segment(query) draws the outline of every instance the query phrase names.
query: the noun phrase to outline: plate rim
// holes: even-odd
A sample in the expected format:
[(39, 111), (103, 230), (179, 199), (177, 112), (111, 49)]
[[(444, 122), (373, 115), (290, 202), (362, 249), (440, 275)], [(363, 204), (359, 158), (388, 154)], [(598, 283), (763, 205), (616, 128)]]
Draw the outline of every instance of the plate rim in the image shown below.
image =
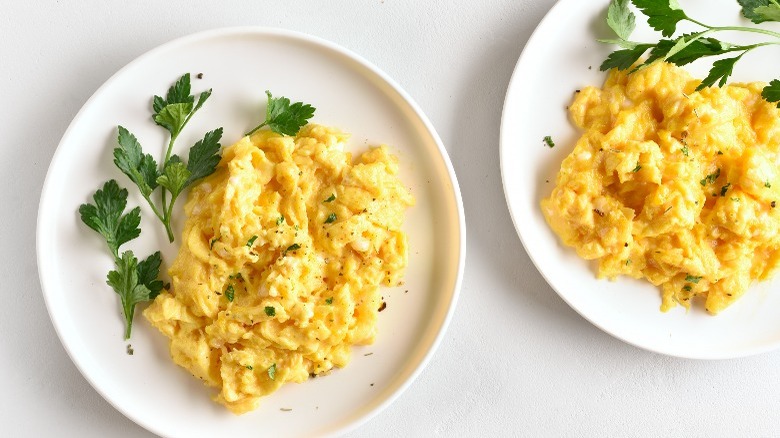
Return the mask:
[[(53, 310), (48, 290), (52, 289), (41, 268), (50, 266), (43, 254), (45, 250), (42, 237), (43, 213), (47, 210), (44, 201), (50, 197), (52, 172), (63, 153), (62, 145), (66, 143), (92, 103), (126, 71), (161, 52), (180, 46), (227, 36), (240, 36), (283, 37), (332, 51), (358, 64), (379, 79), (401, 98), (409, 107), (418, 121), (432, 138), (447, 174), (447, 182), (453, 187), (451, 195), (457, 211), (457, 244), (458, 256), (451, 296), (444, 316), (429, 347), (406, 379), (398, 385), (373, 408), (343, 425), (335, 427), (329, 435), (335, 436), (353, 431), (365, 424), (398, 399), (420, 375), (440, 346), (453, 317), (462, 287), (466, 255), (466, 224), (462, 196), (455, 171), (448, 153), (437, 131), (414, 99), (394, 80), (374, 64), (350, 49), (315, 35), (283, 28), (264, 26), (229, 26), (214, 28), (180, 36), (157, 45), (135, 57), (106, 79), (82, 105), (65, 130), (50, 160), (40, 194), (36, 219), (36, 265), (41, 290), (49, 317), (59, 340), (71, 361), (89, 384), (103, 399), (124, 416), (148, 431), (162, 436), (163, 431), (155, 425), (144, 421), (131, 411), (118, 404), (85, 369), (85, 365), (74, 356), (73, 348), (63, 333), (63, 322), (57, 312)], [(381, 400), (382, 394), (375, 399)]]
[[(509, 148), (507, 110), (511, 104), (510, 99), (513, 90), (521, 80), (521, 75), (526, 71), (533, 68), (526, 59), (530, 50), (534, 50), (540, 39), (544, 38), (543, 32), (550, 22), (557, 18), (567, 6), (578, 0), (558, 0), (550, 9), (539, 23), (532, 33), (518, 58), (509, 81), (503, 102), (499, 138), (499, 156), (502, 186), (505, 199), (513, 225), (526, 253), (538, 272), (553, 291), (572, 309), (581, 317), (605, 333), (628, 344), (646, 351), (683, 359), (710, 360), (736, 359), (766, 353), (780, 348), (780, 340), (756, 346), (751, 345), (737, 349), (734, 348), (716, 351), (695, 351), (689, 354), (674, 348), (664, 348), (664, 346), (635, 340), (623, 333), (611, 330), (580, 308), (563, 293), (556, 288), (545, 270), (521, 231), (522, 225), (515, 213), (508, 183), (508, 167), (507, 149)], [(604, 0), (603, 8), (605, 12), (608, 2)]]

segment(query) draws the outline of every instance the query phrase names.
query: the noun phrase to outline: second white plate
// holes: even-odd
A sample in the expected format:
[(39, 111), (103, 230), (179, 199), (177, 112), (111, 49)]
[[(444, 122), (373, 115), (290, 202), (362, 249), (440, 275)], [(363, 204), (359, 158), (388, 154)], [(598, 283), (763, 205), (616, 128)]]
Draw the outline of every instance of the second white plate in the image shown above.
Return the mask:
[[(503, 183), (507, 202), (517, 231), (529, 255), (544, 278), (572, 308), (601, 329), (629, 343), (656, 352), (688, 358), (730, 358), (763, 352), (780, 346), (780, 277), (773, 281), (754, 284), (746, 295), (715, 318), (697, 307), (688, 312), (680, 306), (667, 313), (660, 312), (660, 291), (647, 282), (621, 278), (614, 282), (596, 279), (593, 266), (578, 257), (573, 249), (564, 246), (547, 225), (539, 207), (540, 201), (551, 193), (562, 159), (571, 152), (579, 134), (568, 120), (566, 109), (576, 89), (589, 85), (602, 86), (605, 76), (598, 66), (614, 48), (596, 42), (596, 38), (613, 38), (604, 21), (608, 1), (560, 0), (548, 14), (532, 36), (518, 62), (507, 91), (502, 120), (500, 153)], [(721, 25), (748, 24), (740, 15), (737, 2), (730, 0), (679, 0), (683, 9), (692, 16), (706, 23)], [(770, 81), (780, 70), (776, 47), (749, 54), (737, 65), (733, 81)], [(646, 27), (644, 15), (637, 14), (637, 30), (631, 38), (638, 41), (656, 41), (660, 35)], [(709, 64), (695, 62), (689, 68), (694, 75), (705, 77)], [(542, 139), (549, 134), (557, 144), (553, 149), (547, 148)]]

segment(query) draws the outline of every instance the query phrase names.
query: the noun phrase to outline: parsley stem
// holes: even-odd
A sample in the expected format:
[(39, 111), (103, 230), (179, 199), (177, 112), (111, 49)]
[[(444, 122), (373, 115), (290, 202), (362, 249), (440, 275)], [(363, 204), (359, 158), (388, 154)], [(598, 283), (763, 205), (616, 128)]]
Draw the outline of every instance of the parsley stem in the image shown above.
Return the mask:
[[(132, 323), (132, 317), (128, 317), (126, 313), (125, 315), (125, 326), (124, 339), (126, 340), (130, 339), (131, 335)], [(127, 310), (124, 311), (127, 312)]]
[(750, 27), (736, 26), (714, 27), (704, 26), (714, 31), (741, 31), (762, 34), (775, 37), (776, 38), (780, 38), (780, 33), (764, 29)]
[(152, 201), (148, 196), (144, 196), (144, 197), (157, 217), (162, 221), (163, 219), (163, 217), (158, 210), (155, 205)]
[(267, 125), (267, 121), (265, 121), (244, 135), (247, 136), (251, 135), (254, 133), (258, 130)]
[[(162, 220), (166, 229), (170, 243), (174, 241), (174, 237), (171, 224), (172, 210), (178, 196), (172, 196), (171, 200), (167, 207), (167, 211), (164, 211), (165, 216)], [(162, 192), (165, 193), (165, 190)]]

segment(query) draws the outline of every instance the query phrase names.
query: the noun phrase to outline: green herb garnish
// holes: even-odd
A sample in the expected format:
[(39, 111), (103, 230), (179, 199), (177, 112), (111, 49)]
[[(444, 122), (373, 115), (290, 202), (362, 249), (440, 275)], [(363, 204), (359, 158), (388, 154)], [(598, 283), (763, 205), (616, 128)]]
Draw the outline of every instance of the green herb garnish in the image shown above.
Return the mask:
[(126, 189), (120, 188), (116, 181), (110, 180), (103, 185), (102, 189), (97, 190), (93, 196), (95, 204), (84, 203), (78, 208), (82, 221), (88, 226), (102, 235), (105, 239), (109, 248), (115, 259), (119, 259), (118, 248), (125, 243), (139, 236), (141, 231), (139, 227), (141, 219), (140, 214), (140, 207), (136, 207), (126, 214), (123, 214), (127, 203), (128, 193)]
[(275, 308), (271, 306), (265, 306), (264, 310), (266, 315), (270, 317), (274, 317), (276, 313), (275, 310)]
[(275, 380), (276, 370), (277, 368), (276, 363), (274, 363), (268, 368), (267, 373), (269, 377), (271, 380)]
[(250, 248), (251, 248), (258, 237), (257, 235), (253, 235), (247, 242), (246, 246)]
[(729, 189), (731, 185), (731, 183), (727, 183), (727, 184), (722, 187), (721, 186), (720, 196), (723, 197)]
[(635, 168), (631, 171), (634, 173), (637, 173), (642, 168), (640, 164), (637, 164)]
[(163, 288), (163, 282), (157, 279), (161, 262), (160, 252), (156, 252), (139, 263), (132, 251), (125, 251), (119, 256), (118, 251), (121, 246), (140, 235), (140, 208), (136, 207), (126, 214), (124, 212), (127, 202), (128, 193), (126, 189), (120, 188), (116, 181), (110, 180), (92, 196), (95, 204), (85, 203), (78, 208), (82, 221), (88, 226), (103, 236), (114, 258), (115, 270), (111, 270), (107, 276), (107, 283), (119, 295), (125, 320), (124, 339), (130, 339), (135, 305), (142, 302), (153, 300)]
[(267, 107), (265, 120), (253, 129), (249, 131), (246, 135), (250, 135), (267, 125), (274, 132), (284, 135), (293, 136), (297, 134), (301, 127), (307, 124), (308, 119), (312, 118), (316, 109), (308, 104), (297, 102), (291, 104), (289, 99), (285, 97), (274, 98), (270, 92), (266, 89), (267, 101)]
[(326, 304), (331, 305), (333, 302), (333, 297), (330, 297), (325, 300)]
[(772, 186), (770, 182), (768, 181), (767, 181), (764, 183), (764, 187), (769, 188), (773, 187)]
[(253, 371), (253, 366), (251, 365), (247, 365), (246, 368), (251, 371), (252, 369)]
[(722, 169), (718, 168), (716, 172), (711, 174), (708, 174), (705, 178), (700, 181), (700, 184), (703, 186), (714, 183), (720, 175)]
[(687, 282), (698, 284), (699, 282), (703, 277), (701, 276), (693, 276), (689, 274), (687, 274), (685, 280)]
[(327, 224), (329, 224), (335, 222), (337, 219), (337, 215), (334, 213), (330, 213), (326, 219), (324, 223)]
[(290, 251), (295, 251), (301, 248), (302, 247), (298, 244), (296, 243), (291, 245), (284, 250), (283, 255), (285, 255)]
[(163, 282), (157, 279), (161, 262), (161, 256), (159, 251), (151, 255), (146, 259), (139, 263), (132, 251), (125, 251), (116, 262), (116, 270), (109, 271), (107, 278), (107, 283), (119, 295), (125, 320), (125, 340), (130, 339), (135, 306), (140, 303), (153, 300), (159, 294), (163, 287)]
[(335, 200), (336, 198), (335, 194), (336, 193), (332, 194), (325, 200), (322, 202), (329, 203)]
[(235, 290), (232, 284), (228, 286), (225, 292), (225, 296), (229, 302), (233, 302), (234, 298)]
[[(658, 59), (681, 66), (686, 65), (702, 58), (732, 54), (736, 55), (719, 59), (712, 63), (709, 73), (696, 89), (697, 91), (714, 85), (723, 86), (731, 75), (735, 65), (745, 54), (757, 48), (772, 45), (780, 45), (780, 33), (759, 27), (743, 26), (711, 26), (688, 16), (682, 9), (677, 0), (630, 0), (647, 18), (649, 26), (660, 33), (663, 38), (654, 43), (630, 41), (630, 36), (635, 28), (636, 17), (629, 7), (629, 0), (612, 0), (608, 9), (606, 21), (617, 37), (599, 41), (619, 45), (621, 50), (613, 51), (599, 67), (604, 71), (614, 68), (621, 70), (644, 68)], [(739, 0), (744, 16), (757, 24), (767, 21), (780, 21), (780, 3), (776, 0)], [(766, 41), (750, 44), (734, 44), (714, 38), (712, 35), (731, 31), (760, 34), (771, 38)], [(780, 80), (774, 79), (763, 89), (762, 96), (767, 102), (780, 104)], [(700, 28), (696, 31), (676, 36), (678, 23), (687, 22)], [(635, 68), (634, 64), (649, 50), (649, 56)]]
[(555, 144), (552, 139), (551, 136), (545, 136), (543, 139), (544, 143), (550, 148), (552, 148), (556, 145)]
[[(219, 143), (222, 135), (222, 128), (210, 131), (190, 148), (186, 165), (178, 155), (172, 155), (173, 146), (177, 138), (192, 117), (202, 106), (211, 94), (211, 90), (200, 93), (197, 102), (191, 92), (189, 72), (169, 88), (166, 98), (154, 95), (152, 108), (154, 113), (152, 119), (160, 126), (169, 131), (170, 137), (161, 169), (152, 156), (143, 152), (141, 144), (135, 136), (123, 126), (118, 126), (118, 146), (113, 152), (115, 165), (134, 182), (158, 219), (164, 224), (170, 243), (175, 240), (171, 224), (173, 206), (181, 192), (198, 180), (214, 172), (220, 159), (219, 151), (221, 147)], [(161, 202), (160, 207), (151, 200), (151, 195), (158, 187), (162, 187)], [(169, 192), (171, 196), (170, 202), (166, 197)]]
[(285, 222), (284, 216), (280, 216), (276, 221), (276, 225), (278, 226)]

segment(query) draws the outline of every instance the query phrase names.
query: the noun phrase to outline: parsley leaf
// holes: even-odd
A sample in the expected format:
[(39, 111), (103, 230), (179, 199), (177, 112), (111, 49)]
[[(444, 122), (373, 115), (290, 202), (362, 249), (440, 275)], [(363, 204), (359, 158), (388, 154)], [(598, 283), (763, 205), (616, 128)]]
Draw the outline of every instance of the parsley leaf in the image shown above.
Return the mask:
[(274, 317), (276, 313), (275, 310), (276, 309), (272, 306), (265, 306), (264, 310), (266, 315), (270, 317)]
[(267, 103), (266, 118), (262, 123), (247, 133), (246, 135), (250, 135), (266, 125), (273, 131), (279, 134), (293, 136), (297, 134), (301, 127), (307, 124), (309, 119), (313, 116), (316, 109), (309, 104), (305, 104), (301, 102), (296, 102), (291, 104), (289, 99), (285, 97), (274, 98), (270, 92), (266, 89), (266, 94), (268, 99)]
[(172, 197), (169, 206), (171, 208), (180, 193), (186, 186), (190, 178), (190, 172), (185, 165), (177, 155), (173, 155), (166, 164), (162, 175), (157, 178), (157, 182), (160, 186), (164, 187), (171, 193)]
[(188, 159), (187, 169), (191, 174), (186, 185), (188, 186), (195, 181), (211, 174), (215, 171), (221, 157), (219, 153), (221, 146), (219, 142), (222, 136), (223, 128), (219, 128), (205, 134), (204, 138), (195, 143), (190, 149)]
[(136, 137), (125, 128), (118, 125), (118, 141), (119, 147), (114, 149), (113, 153), (115, 165), (136, 184), (144, 197), (148, 197), (158, 185), (156, 181), (158, 176), (157, 171), (157, 163), (151, 155), (143, 153), (142, 148)]
[(159, 271), (161, 264), (161, 253), (157, 251), (142, 261), (138, 263), (137, 270), (139, 283), (145, 285), (150, 291), (150, 299), (153, 299), (157, 297), (163, 288), (163, 281), (157, 279), (159, 275)]
[(246, 246), (250, 248), (251, 248), (258, 237), (257, 235), (254, 235), (250, 237), (250, 238), (247, 242)]
[(662, 59), (680, 66), (686, 65), (702, 57), (715, 56), (728, 53), (734, 46), (722, 42), (714, 38), (698, 38), (698, 34), (685, 34), (676, 39), (662, 39), (652, 49), (648, 58), (643, 65), (648, 65), (658, 59)]
[(555, 145), (554, 141), (552, 140), (551, 136), (546, 136), (543, 138), (543, 142), (550, 148), (553, 148)]
[(661, 32), (664, 37), (670, 37), (675, 33), (677, 24), (681, 21), (688, 18), (681, 8), (676, 0), (632, 0), (632, 3), (644, 13), (648, 18), (648, 24), (655, 30)]
[(653, 44), (640, 44), (635, 47), (636, 48), (619, 50), (612, 52), (600, 66), (600, 71), (606, 71), (616, 67), (619, 70), (625, 70), (633, 66), (636, 62), (647, 50), (652, 48)]
[(767, 101), (771, 103), (777, 103), (778, 108), (780, 108), (780, 80), (776, 79), (770, 82), (762, 91), (762, 97)]
[(140, 235), (140, 208), (136, 207), (126, 214), (122, 214), (126, 206), (128, 193), (126, 189), (120, 188), (116, 181), (110, 180), (92, 196), (96, 204), (84, 203), (79, 208), (81, 219), (85, 224), (103, 236), (115, 259), (119, 259), (118, 250), (120, 246)]
[(324, 223), (327, 224), (329, 224), (335, 222), (337, 219), (337, 215), (334, 213), (330, 213), (326, 219)]
[(154, 96), (153, 101), (153, 120), (159, 125), (163, 127), (171, 133), (172, 138), (176, 138), (186, 125), (190, 119), (202, 106), (210, 96), (212, 91), (208, 90), (200, 94), (196, 105), (194, 97), (190, 94), (191, 90), (190, 74), (186, 73), (173, 84), (169, 89), (165, 99), (159, 96)]
[[(109, 271), (107, 278), (107, 283), (119, 295), (125, 320), (125, 329), (124, 336), (125, 340), (130, 339), (135, 308), (136, 304), (151, 300), (162, 287), (161, 281), (156, 292), (152, 291), (147, 285), (140, 281), (138, 261), (131, 251), (125, 251), (116, 262), (116, 270)], [(155, 256), (159, 258), (159, 252), (147, 259), (142, 269), (143, 279), (148, 280), (152, 275), (156, 278), (159, 267), (159, 263), (155, 266), (156, 261)], [(149, 283), (157, 286), (156, 280)]]
[(325, 203), (329, 203), (335, 200), (336, 198), (335, 192), (328, 197), (328, 198), (323, 201)]
[(178, 136), (184, 127), (193, 108), (193, 103), (173, 103), (165, 106), (159, 113), (154, 116), (154, 121), (159, 125), (163, 127), (170, 132), (172, 136)]
[(610, 3), (607, 14), (607, 24), (622, 41), (628, 40), (636, 25), (635, 20), (635, 16), (629, 8), (630, 0), (615, 0)]
[(708, 75), (695, 90), (699, 91), (707, 87), (713, 86), (717, 82), (720, 87), (725, 85), (729, 76), (733, 73), (733, 69), (736, 62), (739, 61), (742, 56), (742, 54), (736, 57), (721, 59), (714, 62), (712, 67)]
[(768, 21), (780, 21), (780, 4), (775, 0), (737, 0), (742, 7), (742, 14), (754, 23), (759, 24)]

